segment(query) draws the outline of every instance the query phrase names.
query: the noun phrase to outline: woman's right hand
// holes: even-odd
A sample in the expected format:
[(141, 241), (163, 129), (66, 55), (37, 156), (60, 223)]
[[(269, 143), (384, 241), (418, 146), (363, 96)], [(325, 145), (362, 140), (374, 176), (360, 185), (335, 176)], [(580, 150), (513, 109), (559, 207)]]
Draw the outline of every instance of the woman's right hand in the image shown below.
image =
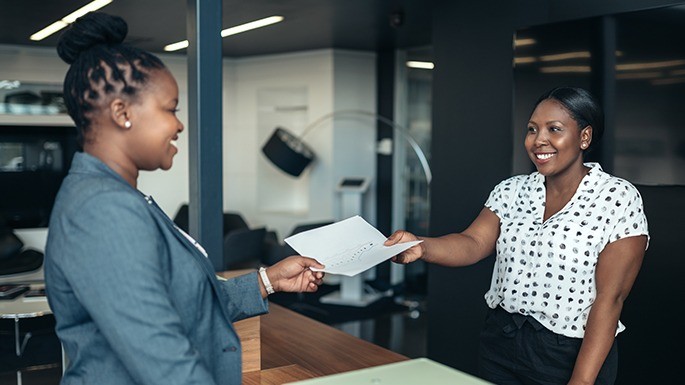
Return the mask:
[[(405, 264), (413, 262), (423, 257), (425, 253), (424, 241), (414, 246), (395, 256), (391, 260), (396, 263)], [(420, 240), (418, 237), (411, 233), (403, 230), (398, 230), (391, 235), (384, 243), (385, 246), (389, 246), (401, 243)]]

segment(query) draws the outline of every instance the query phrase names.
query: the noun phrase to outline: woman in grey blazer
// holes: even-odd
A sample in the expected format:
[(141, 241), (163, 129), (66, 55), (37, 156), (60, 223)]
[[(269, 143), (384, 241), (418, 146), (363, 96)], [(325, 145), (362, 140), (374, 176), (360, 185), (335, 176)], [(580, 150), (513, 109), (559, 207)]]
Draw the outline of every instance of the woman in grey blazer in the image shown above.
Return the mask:
[(290, 257), (271, 267), (263, 274), (254, 273), (229, 280), (218, 279), (202, 247), (175, 226), (150, 197), (137, 190), (137, 178), (140, 170), (169, 169), (177, 149), (174, 144), (184, 127), (176, 116), (179, 86), (160, 60), (153, 55), (122, 43), (128, 29), (123, 19), (100, 13), (92, 13), (78, 19), (59, 39), (58, 53), (70, 66), (63, 85), (67, 110), (77, 126), (82, 151), (75, 155), (69, 174), (63, 182), (52, 212), (46, 249), (45, 276), (49, 302), (57, 322), (56, 330), (70, 361), (62, 380), (62, 384), (241, 384), (241, 348), (232, 322), (268, 311), (266, 296), (275, 291), (316, 291), (324, 274), (312, 272), (308, 267), (324, 267), (312, 259), (296, 256)]

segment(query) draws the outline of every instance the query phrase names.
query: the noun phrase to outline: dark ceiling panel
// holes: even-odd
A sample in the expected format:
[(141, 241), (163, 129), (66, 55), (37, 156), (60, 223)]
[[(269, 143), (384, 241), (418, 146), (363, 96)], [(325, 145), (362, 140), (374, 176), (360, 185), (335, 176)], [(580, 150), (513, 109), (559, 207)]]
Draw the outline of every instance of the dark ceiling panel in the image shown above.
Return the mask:
[[(430, 44), (431, 22), (430, 2), (413, 0), (224, 0), (223, 7), (224, 28), (269, 16), (280, 15), (285, 17), (284, 22), (223, 39), (223, 52), (225, 57), (240, 57), (326, 48), (336, 48), (373, 51), (385, 49), (425, 46)], [(129, 23), (129, 41), (138, 47), (155, 52), (162, 52), (163, 46), (185, 39), (186, 11), (186, 2), (181, 0), (116, 0), (101, 10), (122, 17)], [(87, 3), (88, 0), (17, 0), (3, 2), (0, 18), (0, 44), (55, 47), (59, 33), (38, 42), (29, 41), (29, 36)], [(392, 19), (401, 21), (391, 26), (391, 15), (399, 15)]]

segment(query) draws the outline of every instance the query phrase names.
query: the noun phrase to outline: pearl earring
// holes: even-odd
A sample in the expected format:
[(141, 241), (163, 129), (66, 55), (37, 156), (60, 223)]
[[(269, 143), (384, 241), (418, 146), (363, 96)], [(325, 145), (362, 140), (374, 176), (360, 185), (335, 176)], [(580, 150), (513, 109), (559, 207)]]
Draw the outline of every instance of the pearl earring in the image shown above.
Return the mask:
[(587, 143), (582, 143), (581, 146), (584, 150), (587, 146)]
[(124, 124), (125, 128), (131, 128), (132, 124), (129, 120), (126, 120)]

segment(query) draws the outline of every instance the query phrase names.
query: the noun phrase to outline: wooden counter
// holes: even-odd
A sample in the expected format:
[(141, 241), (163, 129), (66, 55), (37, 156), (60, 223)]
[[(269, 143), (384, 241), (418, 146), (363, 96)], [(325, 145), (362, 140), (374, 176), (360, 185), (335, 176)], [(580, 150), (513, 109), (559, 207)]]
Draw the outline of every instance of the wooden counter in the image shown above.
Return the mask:
[(261, 317), (261, 371), (243, 373), (243, 385), (279, 385), (284, 383), (391, 363), (410, 359), (409, 358), (345, 333), (334, 328), (296, 313), (278, 305), (270, 303), (270, 313)]
[[(268, 314), (243, 320), (234, 324), (240, 337), (243, 348), (243, 385), (279, 385), (290, 382), (407, 360), (409, 358), (343, 332), (332, 327), (299, 314), (270, 301)], [(228, 278), (244, 274), (255, 270), (237, 270), (217, 273), (222, 277)], [(255, 356), (259, 351), (261, 356)]]

